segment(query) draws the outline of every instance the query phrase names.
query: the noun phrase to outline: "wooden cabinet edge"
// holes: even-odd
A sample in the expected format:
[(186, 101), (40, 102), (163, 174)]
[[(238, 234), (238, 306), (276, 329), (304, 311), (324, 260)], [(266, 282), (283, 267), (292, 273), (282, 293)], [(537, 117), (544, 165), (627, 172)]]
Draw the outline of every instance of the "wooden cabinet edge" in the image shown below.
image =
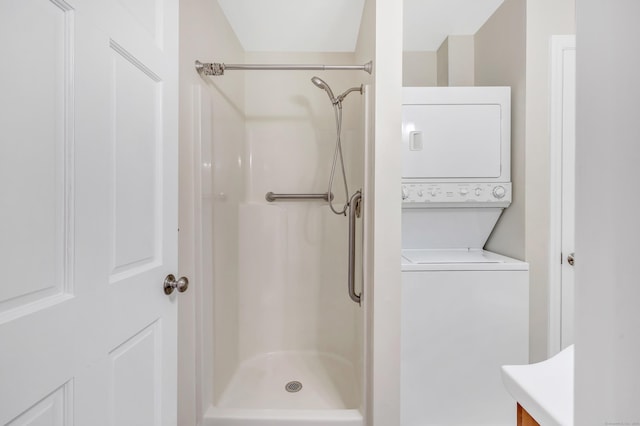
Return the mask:
[(541, 426), (518, 402), (517, 407), (517, 426)]

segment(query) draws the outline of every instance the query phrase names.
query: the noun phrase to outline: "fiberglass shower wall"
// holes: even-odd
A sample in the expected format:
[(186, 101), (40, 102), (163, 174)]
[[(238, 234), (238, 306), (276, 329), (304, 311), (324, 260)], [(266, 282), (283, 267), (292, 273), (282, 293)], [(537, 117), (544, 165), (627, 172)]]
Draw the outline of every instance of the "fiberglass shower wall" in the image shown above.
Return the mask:
[[(212, 348), (213, 404), (217, 404), (241, 362), (269, 353), (287, 351), (324, 353), (341, 358), (353, 367), (355, 396), (344, 403), (351, 408), (359, 408), (363, 347), (363, 310), (350, 300), (347, 293), (347, 217), (332, 214), (326, 202), (318, 201), (283, 202), (267, 203), (265, 193), (322, 193), (327, 191), (336, 134), (334, 112), (326, 93), (313, 85), (310, 80), (315, 74), (324, 79), (338, 94), (365, 81), (364, 73), (351, 71), (228, 71), (227, 75), (215, 79), (242, 78), (244, 85), (244, 99), (233, 100), (230, 95), (213, 98), (210, 111), (213, 125), (211, 132), (211, 198), (203, 200), (203, 232), (211, 221), (210, 232), (204, 232), (204, 252), (205, 287), (212, 280), (213, 314), (209, 317), (213, 324)], [(364, 97), (354, 92), (343, 103), (343, 148), (350, 194), (362, 188), (364, 153)], [(356, 63), (353, 53), (246, 53), (241, 63)], [(333, 188), (336, 206), (341, 207), (344, 201), (344, 190), (338, 164)], [(239, 140), (240, 131), (231, 131), (228, 120), (236, 122), (238, 115), (243, 117), (243, 140)], [(362, 221), (358, 220), (357, 238), (361, 238)], [(357, 291), (361, 288), (361, 276), (358, 271)], [(219, 91), (225, 83), (214, 80)], [(205, 265), (208, 254), (212, 257), (210, 266)], [(206, 216), (207, 204), (212, 207)]]

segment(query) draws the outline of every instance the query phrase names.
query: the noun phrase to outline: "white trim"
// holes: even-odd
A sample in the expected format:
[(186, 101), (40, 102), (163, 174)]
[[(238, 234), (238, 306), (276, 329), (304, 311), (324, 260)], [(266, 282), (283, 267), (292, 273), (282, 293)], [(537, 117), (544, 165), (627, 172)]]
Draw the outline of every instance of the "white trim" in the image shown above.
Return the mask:
[(375, 107), (374, 103), (373, 88), (371, 84), (366, 84), (364, 88), (363, 104), (364, 114), (364, 153), (363, 200), (364, 213), (363, 217), (362, 270), (362, 310), (360, 319), (363, 323), (362, 330), (363, 334), (362, 351), (363, 362), (361, 374), (361, 405), (361, 411), (364, 424), (374, 423), (368, 413), (372, 412), (373, 397), (372, 393), (373, 385), (372, 377), (368, 374), (372, 369), (373, 362), (372, 343), (373, 332), (372, 327), (373, 316), (372, 307), (372, 297), (373, 288), (372, 284), (373, 274), (372, 270), (374, 230), (373, 225), (373, 204), (372, 200), (374, 195), (373, 181), (374, 151), (374, 123), (373, 111)]
[(549, 250), (549, 310), (548, 333), (548, 355), (553, 356), (561, 350), (562, 311), (561, 266), (561, 260), (562, 212), (562, 157), (563, 113), (562, 109), (563, 99), (563, 51), (576, 48), (575, 35), (551, 36), (550, 49), (550, 136), (549, 144), (550, 158), (550, 185), (549, 189), (550, 197)]
[(201, 425), (210, 394), (209, 390), (214, 383), (208, 383), (204, 373), (205, 369), (205, 363), (207, 359), (213, 363), (213, 354), (206, 354), (204, 342), (209, 331), (209, 336), (213, 336), (213, 332), (205, 323), (205, 312), (207, 308), (212, 309), (212, 306), (207, 306), (203, 291), (205, 283), (203, 270), (202, 235), (202, 174), (201, 170), (202, 164), (202, 87), (198, 84), (192, 84), (191, 89), (191, 136), (193, 153), (192, 172), (193, 184), (192, 188), (193, 194), (192, 231), (193, 239), (194, 267), (193, 271), (195, 283), (201, 283), (195, 287), (195, 353), (189, 356), (195, 363), (195, 406), (196, 412), (195, 417), (197, 425)]

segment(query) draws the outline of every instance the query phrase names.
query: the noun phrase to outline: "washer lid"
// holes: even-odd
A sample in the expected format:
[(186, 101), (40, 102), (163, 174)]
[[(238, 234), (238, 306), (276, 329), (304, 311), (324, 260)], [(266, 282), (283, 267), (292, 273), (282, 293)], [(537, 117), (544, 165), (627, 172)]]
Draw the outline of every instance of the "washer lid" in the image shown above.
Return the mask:
[(401, 266), (403, 273), (407, 273), (431, 271), (520, 271), (528, 271), (529, 267), (528, 263), (491, 252), (479, 249), (426, 250), (417, 249), (413, 250), (402, 250), (401, 262)]
[(403, 250), (402, 255), (405, 259), (414, 264), (440, 264), (463, 263), (503, 263), (503, 260), (495, 257), (490, 257), (483, 249), (460, 249), (438, 250), (421, 250)]

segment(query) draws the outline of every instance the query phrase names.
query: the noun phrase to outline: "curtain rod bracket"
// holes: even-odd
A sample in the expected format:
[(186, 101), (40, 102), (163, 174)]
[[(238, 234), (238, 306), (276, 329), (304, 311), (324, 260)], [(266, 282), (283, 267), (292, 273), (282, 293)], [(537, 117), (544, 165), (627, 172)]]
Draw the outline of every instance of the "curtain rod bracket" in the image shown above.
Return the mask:
[(195, 62), (195, 67), (197, 71), (200, 75), (213, 76), (224, 75), (225, 65), (222, 63), (203, 63), (197, 60)]

